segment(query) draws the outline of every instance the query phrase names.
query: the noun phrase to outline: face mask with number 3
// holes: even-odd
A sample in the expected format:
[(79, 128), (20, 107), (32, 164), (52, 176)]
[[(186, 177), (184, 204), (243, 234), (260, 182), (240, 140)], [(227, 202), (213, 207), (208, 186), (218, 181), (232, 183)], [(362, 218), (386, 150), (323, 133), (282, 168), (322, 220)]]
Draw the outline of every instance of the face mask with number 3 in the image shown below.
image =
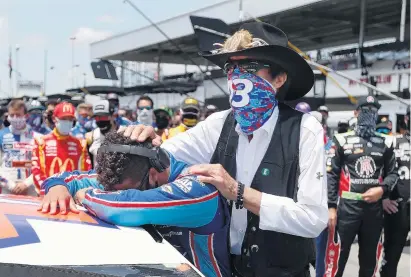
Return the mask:
[(240, 126), (243, 133), (249, 135), (262, 126), (268, 121), (278, 103), (276, 99), (276, 90), (269, 82), (262, 78), (250, 73), (240, 71), (240, 68), (235, 68), (232, 72), (228, 74), (228, 87), (230, 94), (230, 104), (234, 112), (235, 119)]

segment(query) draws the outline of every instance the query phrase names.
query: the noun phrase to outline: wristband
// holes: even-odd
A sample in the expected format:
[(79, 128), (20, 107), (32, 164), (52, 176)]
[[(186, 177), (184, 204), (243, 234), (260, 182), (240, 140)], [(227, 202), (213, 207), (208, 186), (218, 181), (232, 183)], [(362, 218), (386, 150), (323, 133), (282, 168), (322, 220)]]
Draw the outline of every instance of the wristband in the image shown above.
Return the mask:
[(238, 181), (237, 195), (236, 204), (235, 202), (236, 208), (237, 209), (242, 209), (243, 207), (243, 197), (245, 185), (243, 183), (239, 182)]

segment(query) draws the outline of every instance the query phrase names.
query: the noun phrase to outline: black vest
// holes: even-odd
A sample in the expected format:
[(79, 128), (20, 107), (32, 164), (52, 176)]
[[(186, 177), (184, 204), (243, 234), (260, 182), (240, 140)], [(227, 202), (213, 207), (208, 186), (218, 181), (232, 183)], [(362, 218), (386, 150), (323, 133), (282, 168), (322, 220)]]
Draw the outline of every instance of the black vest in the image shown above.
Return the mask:
[[(243, 244), (241, 257), (236, 257), (234, 265), (242, 276), (294, 276), (306, 270), (309, 263), (314, 257), (314, 244), (312, 239), (271, 231), (266, 231), (259, 229), (259, 217), (248, 211), (248, 224)], [(261, 192), (291, 198), (296, 201), (299, 171), (299, 150), (301, 118), (303, 114), (280, 102), (279, 107), (279, 116), (267, 151), (254, 177), (251, 187)], [(236, 179), (236, 154), (238, 143), (238, 135), (235, 129), (236, 124), (233, 114), (230, 113), (225, 122), (215, 151), (210, 163), (220, 163), (232, 177)]]

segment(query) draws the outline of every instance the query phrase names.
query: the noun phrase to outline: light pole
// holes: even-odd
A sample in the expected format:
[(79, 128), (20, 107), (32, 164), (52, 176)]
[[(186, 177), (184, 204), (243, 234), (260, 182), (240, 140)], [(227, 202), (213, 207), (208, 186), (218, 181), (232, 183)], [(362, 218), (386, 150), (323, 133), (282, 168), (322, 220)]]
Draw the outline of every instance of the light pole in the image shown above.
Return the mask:
[(18, 54), (20, 49), (20, 46), (18, 45), (17, 44), (15, 48), (16, 56), (16, 96), (18, 96), (19, 92), (19, 80), (20, 82), (19, 77), (20, 77), (19, 64)]
[(84, 79), (83, 86), (85, 89), (86, 85), (86, 78), (87, 74), (85, 73), (83, 73)]
[(74, 49), (76, 37), (74, 36), (69, 39), (72, 41), (72, 64), (71, 68), (72, 74), (72, 89), (74, 86), (74, 69), (75, 65), (74, 64)]
[[(79, 87), (78, 84), (77, 71), (80, 66), (79, 64), (76, 65), (74, 65), (73, 70), (73, 77), (75, 81), (74, 82), (74, 83), (76, 86), (77, 89)], [(72, 88), (74, 88), (74, 84), (73, 86)]]

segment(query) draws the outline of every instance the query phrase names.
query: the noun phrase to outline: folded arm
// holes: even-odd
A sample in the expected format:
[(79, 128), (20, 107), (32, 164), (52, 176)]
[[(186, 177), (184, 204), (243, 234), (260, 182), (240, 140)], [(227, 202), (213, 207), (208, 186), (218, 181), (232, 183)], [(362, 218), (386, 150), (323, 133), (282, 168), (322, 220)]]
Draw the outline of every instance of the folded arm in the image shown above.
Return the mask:
[(146, 224), (167, 225), (182, 227), (198, 227), (203, 226), (211, 222), (217, 212), (219, 195), (214, 186), (208, 185), (198, 182), (194, 176), (187, 176), (180, 179), (157, 188), (144, 191), (134, 189), (112, 192), (106, 192), (98, 190), (91, 190), (87, 191), (86, 196), (82, 203), (89, 211), (105, 221), (118, 225), (127, 226), (138, 226)]

